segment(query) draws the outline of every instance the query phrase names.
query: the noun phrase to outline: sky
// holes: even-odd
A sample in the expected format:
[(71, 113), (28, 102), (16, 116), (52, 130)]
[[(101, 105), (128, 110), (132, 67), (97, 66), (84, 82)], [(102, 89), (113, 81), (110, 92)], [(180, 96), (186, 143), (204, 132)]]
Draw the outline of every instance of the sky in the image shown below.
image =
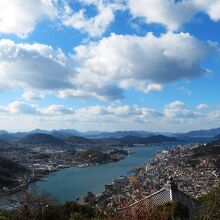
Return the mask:
[(142, 130), (162, 132), (183, 132), (193, 130), (220, 127), (220, 31), (220, 0), (27, 0), (0, 0), (0, 129), (11, 131), (25, 131), (38, 128), (50, 130), (57, 129), (76, 129), (82, 131), (96, 130), (103, 131), (130, 130)]

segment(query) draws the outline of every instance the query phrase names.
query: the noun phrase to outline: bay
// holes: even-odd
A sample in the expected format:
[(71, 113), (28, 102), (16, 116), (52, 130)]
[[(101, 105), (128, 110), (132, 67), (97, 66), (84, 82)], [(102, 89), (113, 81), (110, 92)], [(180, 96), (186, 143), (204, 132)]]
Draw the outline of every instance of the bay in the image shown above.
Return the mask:
[[(83, 195), (89, 191), (97, 194), (101, 193), (104, 189), (105, 185), (111, 183), (113, 178), (122, 175), (127, 175), (130, 170), (136, 167), (153, 158), (156, 153), (162, 151), (165, 147), (157, 146), (153, 146), (149, 147), (136, 147), (132, 148), (133, 154), (124, 159), (117, 162), (111, 163), (95, 166), (85, 168), (73, 167), (61, 170), (52, 174), (48, 176), (47, 181), (38, 181), (29, 185), (29, 188), (33, 187), (37, 187), (39, 191), (44, 192), (48, 192), (52, 194), (58, 201), (62, 203), (68, 201), (75, 200)], [(4, 197), (0, 197), (0, 205), (3, 205), (3, 201)]]

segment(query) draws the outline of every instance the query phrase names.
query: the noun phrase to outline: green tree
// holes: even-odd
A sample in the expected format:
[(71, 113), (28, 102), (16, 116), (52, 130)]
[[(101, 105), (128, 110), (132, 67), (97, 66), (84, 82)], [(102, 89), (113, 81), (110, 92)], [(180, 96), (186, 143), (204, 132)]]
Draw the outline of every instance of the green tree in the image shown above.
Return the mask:
[(219, 220), (220, 218), (220, 208), (219, 210), (220, 204), (220, 186), (219, 186), (206, 195), (200, 198), (202, 205), (198, 216), (197, 219), (204, 220)]
[(7, 214), (4, 210), (0, 210), (0, 220), (8, 220), (7, 215)]

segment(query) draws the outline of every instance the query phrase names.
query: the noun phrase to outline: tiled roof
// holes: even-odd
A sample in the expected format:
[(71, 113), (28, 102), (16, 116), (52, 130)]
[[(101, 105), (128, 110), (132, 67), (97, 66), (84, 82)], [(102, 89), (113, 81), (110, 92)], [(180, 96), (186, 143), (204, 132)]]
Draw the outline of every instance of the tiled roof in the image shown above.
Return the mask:
[(164, 188), (154, 193), (153, 194), (143, 198), (143, 199), (140, 200), (130, 205), (129, 207), (134, 208), (134, 207), (138, 207), (139, 203), (145, 204), (147, 205), (151, 204), (152, 205), (159, 205), (169, 202), (173, 201), (172, 200), (171, 196), (170, 191), (169, 191)]
[(178, 189), (177, 184), (176, 186), (172, 180), (165, 185), (165, 187), (158, 191), (128, 206), (123, 209), (120, 210), (122, 211), (128, 209), (137, 209), (140, 205), (146, 207), (146, 208), (153, 205), (153, 206), (165, 204), (165, 203), (174, 201), (175, 200), (188, 207), (189, 213), (189, 219), (192, 219), (192, 215), (193, 216), (200, 205), (200, 202), (196, 199), (190, 196)]

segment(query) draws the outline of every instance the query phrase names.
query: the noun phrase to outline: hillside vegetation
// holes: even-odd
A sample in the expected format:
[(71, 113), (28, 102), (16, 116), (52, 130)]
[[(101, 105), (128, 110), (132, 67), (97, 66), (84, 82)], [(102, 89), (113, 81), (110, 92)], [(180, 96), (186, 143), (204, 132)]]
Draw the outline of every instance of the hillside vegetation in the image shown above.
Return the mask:
[(42, 133), (33, 133), (35, 134), (30, 134), (26, 136), (20, 140), (20, 143), (25, 144), (35, 145), (39, 144), (43, 144), (60, 145), (64, 145), (65, 143), (64, 141), (51, 135)]
[(0, 155), (0, 187), (6, 186), (6, 187), (14, 185), (17, 181), (17, 179), (19, 175), (23, 175), (27, 170), (25, 167), (21, 166), (14, 162), (4, 157), (1, 157)]
[(220, 140), (217, 141), (214, 141), (204, 145), (200, 145), (200, 146), (194, 149), (193, 150), (194, 154), (193, 156), (194, 160), (198, 160), (204, 157), (210, 161), (215, 164), (215, 165), (219, 172), (220, 168)]

